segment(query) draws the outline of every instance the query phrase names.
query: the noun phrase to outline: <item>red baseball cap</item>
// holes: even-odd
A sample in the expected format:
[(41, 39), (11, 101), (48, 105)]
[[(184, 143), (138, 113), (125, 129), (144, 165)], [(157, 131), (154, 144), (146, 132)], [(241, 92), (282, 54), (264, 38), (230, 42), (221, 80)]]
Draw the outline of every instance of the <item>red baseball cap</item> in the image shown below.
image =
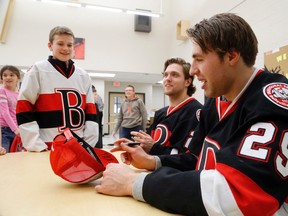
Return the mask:
[(118, 163), (118, 160), (110, 153), (106, 151), (96, 148), (92, 147), (79, 137), (72, 131), (68, 129), (65, 129), (64, 133), (58, 135), (54, 138), (51, 149), (50, 154), (50, 162), (52, 169), (54, 173), (62, 178), (67, 181), (73, 183), (81, 183), (79, 184), (90, 182), (99, 178), (102, 176), (102, 172), (104, 171), (107, 164), (112, 163)]

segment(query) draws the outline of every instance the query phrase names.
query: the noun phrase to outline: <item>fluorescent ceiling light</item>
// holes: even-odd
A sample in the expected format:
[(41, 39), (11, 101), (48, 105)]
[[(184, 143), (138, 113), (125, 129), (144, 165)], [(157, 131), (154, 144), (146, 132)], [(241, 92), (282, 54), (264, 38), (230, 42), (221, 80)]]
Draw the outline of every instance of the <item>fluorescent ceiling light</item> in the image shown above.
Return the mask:
[(21, 69), (21, 71), (25, 74), (27, 71), (27, 69)]
[(91, 3), (76, 3), (66, 0), (67, 1), (55, 0), (37, 0), (45, 3), (49, 3), (67, 6), (79, 7), (83, 7), (88, 9), (92, 9), (108, 11), (115, 12), (124, 12), (128, 14), (132, 14), (145, 16), (154, 17), (160, 17), (162, 13), (162, 0), (161, 1), (161, 9), (159, 13), (153, 13), (149, 11), (137, 9), (135, 10), (120, 8), (113, 7), (107, 6), (98, 5)]
[(131, 14), (140, 15), (154, 17), (160, 17), (160, 14), (158, 14), (149, 12), (134, 10), (126, 10), (126, 13)]
[(87, 74), (89, 74), (89, 76), (94, 77), (115, 77), (115, 74), (109, 73), (94, 73), (92, 72)]
[(61, 5), (68, 6), (77, 7), (81, 7), (82, 5), (78, 3), (65, 2), (61, 1), (53, 0), (40, 0), (45, 3), (49, 3)]
[(158, 84), (163, 84), (163, 80), (161, 80), (156, 83)]
[(93, 5), (86, 5), (85, 8), (89, 9), (93, 9), (106, 11), (117, 12), (123, 12), (123, 9), (117, 8), (113, 8), (101, 6)]

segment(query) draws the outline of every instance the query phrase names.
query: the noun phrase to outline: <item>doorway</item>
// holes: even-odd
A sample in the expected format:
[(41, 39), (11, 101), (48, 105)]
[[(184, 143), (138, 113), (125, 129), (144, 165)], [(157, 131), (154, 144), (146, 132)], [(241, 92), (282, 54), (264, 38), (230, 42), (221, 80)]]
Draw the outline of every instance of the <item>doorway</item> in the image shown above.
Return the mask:
[[(122, 103), (125, 99), (125, 93), (113, 92), (109, 92), (109, 103), (108, 108), (109, 112), (108, 117), (108, 128), (109, 134), (113, 134), (112, 133), (117, 122), (117, 116), (120, 110), (121, 105)], [(141, 99), (145, 105), (145, 93), (137, 93), (137, 97)]]

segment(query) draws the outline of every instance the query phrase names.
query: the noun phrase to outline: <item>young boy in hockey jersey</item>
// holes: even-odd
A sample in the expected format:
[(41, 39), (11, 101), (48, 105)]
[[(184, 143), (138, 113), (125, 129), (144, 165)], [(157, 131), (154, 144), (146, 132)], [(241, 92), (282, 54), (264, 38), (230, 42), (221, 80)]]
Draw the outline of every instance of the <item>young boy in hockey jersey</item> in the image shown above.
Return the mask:
[(192, 41), (192, 61), (190, 74), (197, 76), (208, 99), (200, 113), (200, 121), (189, 147), (191, 153), (175, 155), (168, 155), (152, 156), (145, 153), (141, 147), (129, 147), (120, 141), (117, 150), (126, 151), (123, 156), (124, 162), (154, 172), (140, 173), (123, 164), (109, 164), (103, 174), (102, 184), (96, 186), (96, 192), (118, 196), (132, 196), (136, 199), (144, 201), (165, 211), (186, 215), (243, 215), (247, 216), (264, 215), (287, 215), (288, 175), (288, 81), (284, 76), (253, 68), (258, 50), (258, 44), (256, 36), (247, 22), (237, 15), (229, 13), (224, 13), (205, 19), (187, 31)]
[(94, 103), (90, 77), (84, 70), (76, 66), (72, 60), (74, 43), (75, 38), (73, 33), (68, 27), (58, 26), (50, 30), (48, 47), (53, 54), (46, 60), (37, 62), (28, 70), (23, 79), (17, 104), (17, 119), (19, 126), (21, 138), (24, 146), (28, 151), (40, 152), (49, 149), (54, 138), (58, 134), (68, 127), (76, 133), (92, 146), (94, 147), (98, 139), (98, 125), (96, 122), (96, 109)]
[(163, 82), (163, 86), (164, 94), (169, 97), (169, 106), (168, 106), (156, 111), (153, 124), (149, 127), (148, 134), (143, 131), (135, 132), (131, 132), (135, 141), (141, 142), (141, 146), (147, 153), (155, 155), (184, 153), (188, 150), (188, 146), (199, 120), (199, 116), (202, 105), (194, 98), (192, 96), (196, 89), (193, 83), (194, 77), (189, 75), (190, 67), (191, 65), (181, 58), (170, 58), (164, 63)]

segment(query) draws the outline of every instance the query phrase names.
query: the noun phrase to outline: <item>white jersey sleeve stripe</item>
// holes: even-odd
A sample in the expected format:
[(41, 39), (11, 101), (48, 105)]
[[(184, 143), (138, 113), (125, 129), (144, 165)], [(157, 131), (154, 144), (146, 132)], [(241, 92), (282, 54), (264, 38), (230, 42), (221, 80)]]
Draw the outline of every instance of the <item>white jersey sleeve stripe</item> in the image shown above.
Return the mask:
[(203, 202), (206, 209), (208, 215), (219, 216), (217, 215), (241, 216), (243, 215), (238, 207), (236, 202), (230, 189), (228, 184), (223, 176), (216, 170), (205, 170), (201, 172), (200, 178), (202, 195)]

